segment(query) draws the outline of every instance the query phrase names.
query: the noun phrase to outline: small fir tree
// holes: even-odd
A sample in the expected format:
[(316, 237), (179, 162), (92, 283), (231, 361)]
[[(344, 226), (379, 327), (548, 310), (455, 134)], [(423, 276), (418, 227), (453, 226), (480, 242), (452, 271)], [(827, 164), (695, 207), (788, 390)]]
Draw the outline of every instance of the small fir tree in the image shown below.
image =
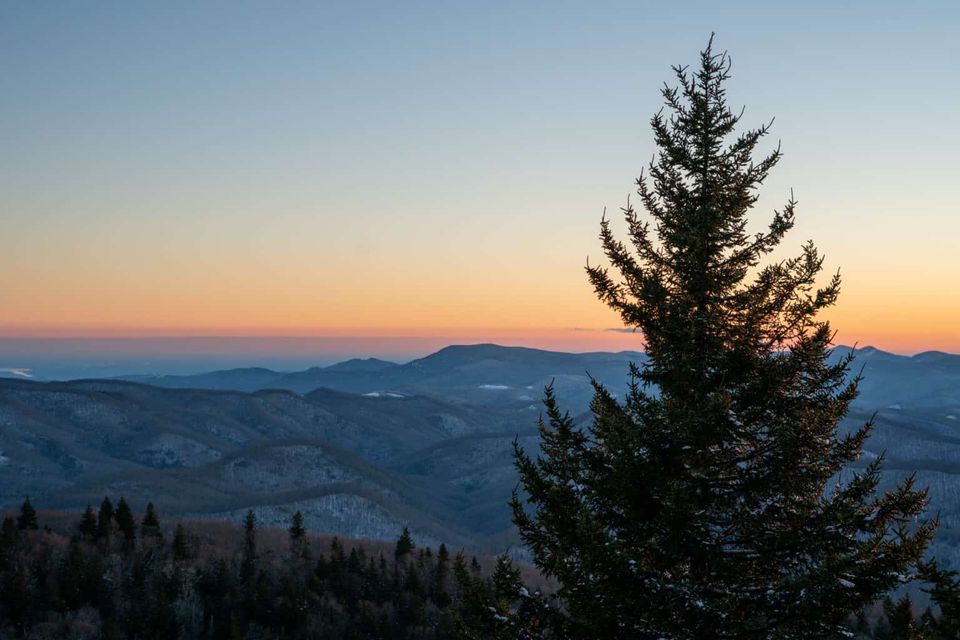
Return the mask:
[(78, 528), (81, 537), (88, 540), (95, 538), (98, 527), (97, 517), (94, 511), (90, 505), (88, 505), (82, 515)]
[(495, 592), (499, 600), (507, 602), (512, 599), (516, 598), (523, 584), (521, 578), (520, 570), (514, 566), (512, 560), (505, 554), (498, 556), (492, 579)]
[(450, 568), (450, 554), (445, 544), (442, 542), (438, 549), (434, 575), (433, 593), (435, 594), (434, 598), (442, 608), (450, 604), (450, 600), (447, 591), (447, 584), (449, 580)]
[(291, 524), (288, 530), (291, 548), (293, 555), (299, 557), (303, 555), (306, 539), (306, 530), (304, 527), (304, 518), (301, 511), (297, 510), (293, 515), (291, 520)]
[(930, 640), (948, 640), (960, 638), (960, 578), (955, 571), (941, 569), (935, 561), (921, 564), (921, 578), (929, 584), (924, 590), (929, 594), (931, 599), (939, 611), (939, 615), (930, 615), (924, 616), (924, 628)]
[(142, 522), (142, 527), (152, 530), (159, 530), (160, 524), (153, 502), (148, 502)]
[(190, 559), (192, 555), (192, 551), (189, 539), (186, 531), (182, 523), (177, 523), (172, 542), (172, 551), (174, 560), (181, 561)]
[(26, 497), (20, 507), (20, 512), (17, 521), (17, 526), (19, 530), (38, 530), (38, 522), (36, 510), (32, 505), (29, 497)]
[(632, 381), (623, 401), (596, 384), (591, 424), (583, 430), (563, 411), (549, 388), (546, 397), (547, 420), (540, 423), (541, 453), (534, 459), (517, 447), (516, 458), (526, 499), (515, 493), (512, 504), (516, 523), (540, 570), (558, 580), (565, 638), (840, 638), (854, 614), (911, 576), (932, 535), (934, 524), (916, 521), (926, 505), (926, 492), (915, 490), (912, 478), (886, 494), (876, 493), (882, 461), (876, 460), (857, 473), (845, 470), (860, 455), (872, 423), (843, 435), (837, 427), (857, 393), (858, 379), (848, 380), (850, 356), (831, 359), (832, 329), (817, 314), (838, 299), (839, 275), (818, 284), (823, 259), (809, 242), (798, 257), (760, 266), (795, 223), (793, 197), (761, 233), (747, 233), (747, 214), (758, 198), (757, 189), (780, 158), (779, 149), (755, 159), (753, 154), (769, 127), (733, 133), (742, 116), (728, 109), (725, 93), (730, 58), (712, 51), (712, 38), (695, 71), (675, 67), (679, 87), (662, 89), (668, 112), (655, 114), (651, 123), (659, 152), (637, 184), (646, 219), (628, 202), (624, 210), (630, 246), (618, 240), (606, 218), (599, 233), (610, 268), (588, 264), (587, 272), (598, 296), (644, 337), (647, 361), (631, 368)]
[(241, 564), (241, 576), (247, 586), (250, 586), (256, 571), (257, 550), (256, 529), (256, 517), (252, 509), (247, 512), (243, 522), (244, 536)]
[(104, 497), (99, 509), (98, 516), (97, 537), (102, 540), (106, 540), (111, 536), (114, 516), (114, 509), (109, 497)]
[(927, 640), (928, 636), (918, 628), (918, 621), (914, 614), (912, 598), (907, 594), (895, 600), (887, 597), (883, 603), (883, 617), (874, 635), (875, 640)]
[(6, 569), (8, 565), (19, 537), (19, 531), (16, 522), (12, 516), (5, 516), (0, 527), (0, 569)]
[(412, 552), (416, 547), (408, 528), (403, 526), (402, 532), (396, 543), (394, 554), (396, 560), (403, 558)]
[(132, 511), (124, 497), (120, 497), (115, 513), (115, 518), (118, 529), (126, 541), (134, 541), (136, 534), (135, 532), (136, 528), (135, 520)]

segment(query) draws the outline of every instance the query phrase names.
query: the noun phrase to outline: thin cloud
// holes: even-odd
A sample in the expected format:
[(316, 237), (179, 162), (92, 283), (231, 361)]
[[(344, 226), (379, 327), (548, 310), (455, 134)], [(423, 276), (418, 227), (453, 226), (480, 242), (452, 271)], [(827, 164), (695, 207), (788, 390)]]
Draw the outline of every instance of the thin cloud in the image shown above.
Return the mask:
[(0, 368), (0, 374), (9, 374), (13, 376), (27, 378), (33, 378), (33, 376), (28, 368)]

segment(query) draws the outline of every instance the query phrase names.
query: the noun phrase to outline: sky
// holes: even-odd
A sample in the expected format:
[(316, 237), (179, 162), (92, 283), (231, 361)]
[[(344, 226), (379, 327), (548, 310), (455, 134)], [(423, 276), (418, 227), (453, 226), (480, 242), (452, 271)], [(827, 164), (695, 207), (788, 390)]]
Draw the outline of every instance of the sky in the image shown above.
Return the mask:
[(799, 202), (796, 227), (784, 241), (783, 258), (812, 238), (845, 280), (840, 302), (828, 315), (841, 341), (906, 353), (935, 349), (960, 352), (960, 225), (956, 151), (960, 147), (959, 2), (934, 2), (277, 2), (5, 2), (0, 11), (0, 347), (25, 350), (32, 339), (135, 340), (201, 336), (257, 337), (254, 355), (288, 348), (280, 337), (311, 336), (318, 352), (412, 356), (446, 343), (490, 341), (578, 351), (640, 349), (640, 336), (620, 331), (619, 319), (596, 300), (582, 270), (587, 258), (599, 259), (598, 224), (604, 209), (616, 213), (655, 150), (648, 124), (672, 65), (693, 63), (712, 31), (734, 61), (728, 96), (750, 126), (776, 118), (770, 145), (780, 139), (785, 156), (765, 185), (752, 221), (758, 231), (792, 191)]

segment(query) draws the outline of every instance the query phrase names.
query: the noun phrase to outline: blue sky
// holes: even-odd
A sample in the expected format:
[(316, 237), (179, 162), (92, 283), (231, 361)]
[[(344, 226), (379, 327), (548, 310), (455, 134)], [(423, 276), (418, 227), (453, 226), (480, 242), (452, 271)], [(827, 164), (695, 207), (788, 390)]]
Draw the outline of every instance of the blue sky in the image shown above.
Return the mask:
[(785, 158), (767, 184), (755, 220), (759, 228), (793, 188), (800, 202), (797, 228), (786, 244), (788, 254), (810, 237), (827, 253), (829, 269), (842, 267), (847, 282), (835, 321), (843, 340), (907, 351), (931, 347), (960, 350), (954, 318), (960, 310), (956, 152), (960, 139), (958, 82), (960, 2), (507, 3), (23, 2), (0, 5), (0, 190), (4, 212), (0, 224), (0, 291), (5, 299), (0, 331), (8, 336), (105, 334), (448, 335), (477, 340), (511, 331), (533, 336), (618, 324), (594, 299), (581, 273), (586, 255), (597, 255), (596, 225), (604, 206), (616, 211), (654, 150), (647, 124), (672, 63), (692, 63), (712, 31), (734, 58), (730, 102), (747, 106), (745, 122), (757, 125), (776, 115), (772, 144), (782, 139)]

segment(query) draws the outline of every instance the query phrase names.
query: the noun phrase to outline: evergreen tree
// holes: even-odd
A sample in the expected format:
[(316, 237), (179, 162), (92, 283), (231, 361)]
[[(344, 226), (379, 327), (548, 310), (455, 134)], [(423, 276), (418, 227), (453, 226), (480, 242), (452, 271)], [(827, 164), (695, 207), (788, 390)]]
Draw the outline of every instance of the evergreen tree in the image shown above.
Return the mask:
[(455, 557), (453, 565), (453, 575), (457, 590), (457, 599), (460, 612), (459, 626), (463, 637), (471, 639), (490, 636), (493, 621), (490, 615), (490, 602), (482, 580), (474, 576), (468, 567), (464, 554), (461, 550)]
[(135, 532), (136, 526), (132, 511), (129, 506), (124, 497), (120, 497), (114, 516), (119, 530), (127, 542), (131, 541), (135, 539), (136, 534)]
[(241, 576), (248, 587), (255, 576), (257, 553), (256, 530), (256, 518), (252, 509), (247, 512), (243, 523), (244, 531), (244, 542), (242, 551), (241, 572)]
[(408, 528), (404, 527), (400, 536), (396, 543), (394, 554), (396, 560), (399, 560), (413, 551), (416, 547)]
[(112, 526), (114, 515), (114, 509), (109, 497), (104, 497), (98, 513), (97, 538), (104, 540), (109, 538), (112, 532)]
[(87, 505), (86, 509), (82, 515), (78, 529), (81, 536), (85, 539), (93, 539), (96, 535), (98, 526), (97, 521), (97, 517), (91, 506)]
[(185, 529), (181, 522), (176, 525), (172, 543), (173, 559), (180, 561), (189, 559), (192, 554), (191, 546)]
[(447, 592), (447, 584), (449, 579), (450, 567), (450, 558), (449, 551), (443, 542), (438, 549), (436, 565), (434, 575), (434, 584), (433, 588), (434, 598), (442, 608), (447, 606), (450, 601)]
[(516, 525), (543, 573), (558, 580), (566, 638), (832, 638), (847, 634), (846, 621), (911, 575), (932, 535), (934, 524), (916, 521), (926, 505), (926, 492), (914, 490), (912, 478), (886, 494), (877, 494), (881, 460), (854, 474), (844, 469), (860, 456), (871, 422), (844, 436), (837, 427), (857, 393), (858, 377), (848, 381), (849, 357), (831, 359), (832, 330), (817, 314), (837, 300), (839, 275), (818, 286), (823, 260), (812, 243), (805, 244), (799, 257), (759, 266), (795, 223), (793, 196), (762, 233), (748, 234), (746, 215), (758, 198), (757, 190), (781, 156), (779, 149), (755, 160), (752, 155), (770, 126), (733, 134), (741, 116), (727, 108), (724, 84), (729, 76), (729, 57), (712, 52), (712, 38), (696, 71), (675, 67), (680, 87), (662, 90), (667, 109), (651, 119), (658, 153), (636, 185), (649, 222), (627, 201), (624, 211), (631, 246), (617, 240), (607, 219), (601, 221), (600, 241), (612, 268), (587, 264), (588, 276), (599, 297), (644, 338), (647, 361), (631, 368), (631, 383), (623, 402), (596, 383), (591, 426), (581, 430), (559, 407), (551, 388), (546, 395), (547, 422), (541, 421), (541, 454), (533, 459), (516, 446), (516, 459), (526, 499), (515, 493), (512, 503)]
[(924, 627), (930, 640), (946, 640), (960, 638), (960, 582), (957, 572), (940, 569), (935, 562), (921, 564), (921, 577), (930, 584), (925, 590), (939, 609), (939, 616), (925, 616)]
[(924, 640), (928, 637), (919, 629), (913, 610), (913, 602), (909, 595), (905, 595), (895, 601), (889, 598), (885, 599), (883, 603), (884, 618), (874, 636), (878, 640)]
[(495, 569), (492, 578), (494, 589), (498, 599), (509, 600), (517, 597), (520, 589), (523, 585), (520, 574), (520, 570), (514, 566), (510, 558), (505, 553), (498, 557)]
[(18, 528), (14, 518), (10, 516), (5, 516), (0, 527), (0, 569), (6, 568), (11, 558), (19, 536)]
[(159, 531), (160, 523), (153, 503), (149, 501), (141, 525), (144, 530), (152, 532)]
[(292, 553), (298, 557), (303, 555), (306, 539), (306, 531), (304, 527), (304, 519), (301, 512), (298, 510), (292, 515), (291, 524), (288, 530)]
[(17, 526), (19, 530), (38, 530), (38, 525), (37, 514), (28, 496), (24, 500), (20, 508), (20, 511), (17, 522)]

